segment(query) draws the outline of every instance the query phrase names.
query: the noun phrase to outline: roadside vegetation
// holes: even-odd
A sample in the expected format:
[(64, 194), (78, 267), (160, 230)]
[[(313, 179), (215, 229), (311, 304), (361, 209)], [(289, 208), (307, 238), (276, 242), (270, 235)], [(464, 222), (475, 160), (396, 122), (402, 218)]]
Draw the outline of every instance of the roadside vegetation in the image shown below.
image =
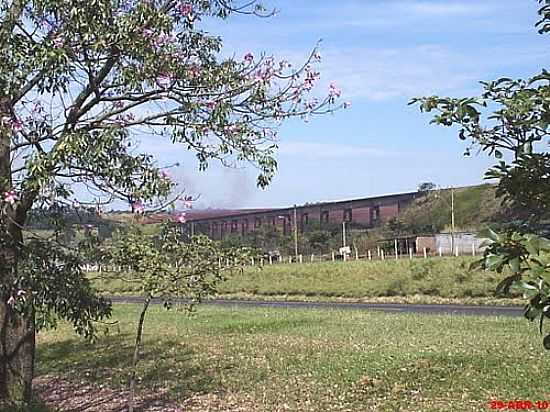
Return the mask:
[[(399, 411), (477, 411), (486, 409), (490, 400), (529, 399), (548, 399), (550, 371), (539, 362), (545, 351), (532, 338), (537, 332), (521, 318), (389, 314), (349, 310), (300, 310), (224, 308), (205, 306), (191, 316), (175, 310), (167, 312), (158, 305), (149, 310), (138, 373), (140, 381), (138, 399), (153, 410), (172, 411), (178, 406), (187, 411)], [(94, 345), (81, 341), (66, 324), (39, 335), (37, 393), (62, 411), (79, 406), (104, 411), (124, 399), (133, 348), (133, 336), (140, 307), (136, 305), (114, 305), (114, 319), (118, 322)]]
[[(495, 295), (495, 286), (506, 275), (478, 269), (471, 270), (470, 265), (474, 260), (473, 256), (456, 258), (403, 259), (399, 260), (371, 261), (325, 262), (297, 264), (282, 264), (266, 265), (262, 268), (249, 266), (242, 272), (232, 274), (223, 282), (218, 285), (218, 297), (241, 299), (326, 300), (384, 301), (393, 302), (442, 303), (452, 302), (463, 303), (497, 303), (504, 304), (518, 302), (511, 299), (520, 295), (513, 294), (503, 298)], [(101, 293), (109, 295), (137, 295), (140, 291), (139, 283), (132, 282), (132, 274), (91, 273), (90, 276)]]

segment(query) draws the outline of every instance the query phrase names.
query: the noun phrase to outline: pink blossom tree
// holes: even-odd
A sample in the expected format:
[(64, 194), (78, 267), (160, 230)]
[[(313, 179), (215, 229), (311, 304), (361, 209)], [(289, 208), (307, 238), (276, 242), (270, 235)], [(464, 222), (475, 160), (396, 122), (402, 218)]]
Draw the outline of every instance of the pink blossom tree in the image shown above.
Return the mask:
[(248, 53), (239, 59), (222, 57), (222, 39), (201, 29), (201, 22), (215, 18), (227, 18), (236, 13), (265, 14), (265, 10), (258, 4), (236, 0), (7, 0), (0, 3), (0, 44), (3, 54), (0, 65), (0, 303), (1, 333), (8, 341), (0, 347), (0, 400), (29, 400), (31, 396), (35, 330), (42, 324), (36, 319), (50, 319), (55, 316), (71, 320), (79, 332), (93, 335), (93, 320), (109, 315), (109, 304), (97, 297), (80, 270), (77, 253), (45, 240), (23, 238), (29, 213), (35, 209), (62, 203), (73, 204), (81, 192), (75, 187), (85, 187), (94, 195), (98, 207), (118, 199), (126, 200), (138, 214), (168, 200), (175, 184), (162, 173), (163, 168), (150, 154), (136, 152), (134, 143), (145, 134), (174, 144), (174, 150), (193, 151), (202, 170), (213, 160), (226, 165), (247, 162), (258, 167), (258, 186), (266, 187), (276, 170), (277, 126), (285, 119), (326, 113), (339, 107), (340, 88), (332, 84), (325, 97), (306, 98), (320, 77), (314, 66), (320, 57), (315, 49), (300, 68), (270, 56)]

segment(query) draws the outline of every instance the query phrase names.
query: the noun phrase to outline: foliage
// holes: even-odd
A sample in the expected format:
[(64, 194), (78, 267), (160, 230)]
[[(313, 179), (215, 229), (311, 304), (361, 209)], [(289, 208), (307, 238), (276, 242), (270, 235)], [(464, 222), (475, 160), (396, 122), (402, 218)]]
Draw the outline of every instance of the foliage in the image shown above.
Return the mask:
[(108, 262), (129, 269), (134, 275), (132, 281), (139, 283), (144, 302), (138, 323), (130, 381), (130, 390), (129, 411), (133, 412), (136, 375), (145, 317), (152, 299), (161, 298), (166, 308), (171, 308), (174, 299), (183, 298), (188, 299), (189, 307), (215, 292), (217, 283), (223, 280), (224, 273), (232, 272), (250, 261), (249, 250), (224, 250), (206, 236), (195, 236), (187, 241), (175, 227), (165, 226), (159, 236), (143, 234), (138, 227), (133, 227), (128, 231), (119, 235), (112, 244), (102, 254)]
[[(148, 235), (142, 232), (140, 226), (134, 226), (117, 234), (112, 244), (105, 247), (101, 254), (104, 258), (104, 262), (128, 268), (132, 278), (127, 278), (125, 273), (118, 275), (123, 281), (127, 279), (131, 283), (139, 283), (138, 288), (143, 296), (162, 299), (166, 307), (170, 307), (174, 299), (181, 298), (189, 299), (189, 303), (197, 303), (215, 292), (217, 284), (223, 280), (225, 276), (235, 272), (245, 264), (249, 264), (254, 251), (244, 248), (223, 248), (216, 242), (203, 235), (186, 238), (179, 233), (177, 227), (165, 226), (159, 235)], [(117, 274), (104, 275), (111, 278)]]
[(548, 218), (550, 199), (550, 154), (546, 153), (531, 153), (529, 154), (524, 154), (513, 161), (511, 165), (501, 161), (487, 172), (486, 177), (499, 179), (499, 184), (497, 190), (497, 196), (501, 197), (516, 210), (522, 211), (526, 218), (535, 223), (541, 219)]
[(418, 185), (418, 191), (421, 192), (426, 192), (432, 190), (434, 190), (437, 186), (435, 183), (431, 182), (423, 182)]
[[(96, 204), (105, 204), (117, 198), (128, 202), (136, 213), (144, 212), (144, 203), (161, 207), (176, 184), (150, 154), (136, 151), (135, 139), (147, 133), (168, 140), (196, 153), (201, 169), (206, 168), (210, 160), (216, 159), (227, 165), (250, 161), (259, 168), (258, 184), (265, 187), (275, 172), (276, 126), (289, 117), (324, 113), (333, 109), (341, 91), (333, 84), (324, 99), (306, 98), (319, 76), (313, 65), (320, 59), (318, 51), (313, 52), (304, 65), (294, 68), (285, 59), (278, 62), (272, 57), (248, 54), (241, 59), (221, 57), (222, 40), (200, 29), (201, 22), (214, 18), (225, 18), (234, 13), (259, 12), (251, 3), (212, 1), (177, 2), (167, 1), (99, 0), (91, 3), (48, 0), (33, 2), (14, 0), (0, 5), (0, 44), (5, 52), (0, 67), (1, 168), (0, 172), (1, 236), (14, 239), (21, 228), (43, 215), (59, 228), (75, 222), (66, 222), (68, 205), (80, 205), (75, 186), (86, 186), (96, 195)], [(8, 159), (24, 159), (13, 163)]]
[[(468, 156), (472, 148), (477, 147), (498, 159), (499, 163), (486, 173), (486, 178), (498, 178), (497, 195), (514, 207), (527, 207), (527, 223), (538, 222), (545, 218), (550, 208), (550, 196), (550, 158), (545, 150), (550, 136), (550, 72), (544, 69), (540, 73), (526, 80), (505, 78), (483, 83), (484, 91), (479, 98), (441, 98), (436, 96), (412, 99), (411, 104), (419, 104), (420, 110), (426, 112), (436, 111), (432, 123), (448, 126), (460, 125), (459, 139), (471, 141), (465, 152)], [(508, 265), (514, 274), (498, 286), (498, 291), (507, 292), (513, 284), (524, 289), (529, 300), (524, 314), (529, 320), (540, 319), (540, 331), (542, 335), (544, 318), (549, 316), (550, 292), (550, 266), (547, 257), (550, 241), (534, 233), (525, 233), (525, 228), (534, 228), (531, 224), (500, 235), (490, 231), (491, 244), (486, 251), (482, 264), (486, 267), (499, 270)], [(537, 24), (540, 33), (550, 32), (550, 0), (538, 0), (543, 5), (539, 9), (540, 20)], [(545, 348), (550, 349), (550, 334), (543, 341)], [(513, 156), (512, 164), (508, 164), (505, 155), (507, 151)]]
[[(539, 319), (539, 331), (543, 335), (543, 325), (545, 318), (550, 318), (550, 240), (533, 234), (523, 234), (515, 232), (500, 234), (488, 230), (486, 235), (490, 241), (482, 261), (477, 262), (477, 266), (482, 266), (490, 270), (495, 270), (500, 273), (505, 267), (509, 268), (511, 275), (503, 279), (497, 287), (497, 293), (508, 294), (512, 286), (524, 291), (524, 297), (529, 300), (525, 308), (525, 317), (531, 321)], [(543, 343), (544, 347), (550, 350), (550, 333), (545, 336)]]
[[(18, 270), (19, 260), (25, 258), (24, 248), (37, 246), (21, 233), (37, 210), (48, 210), (57, 229), (65, 224), (58, 213), (63, 207), (95, 205), (98, 214), (102, 207), (117, 199), (128, 203), (133, 212), (141, 214), (148, 208), (161, 209), (178, 198), (188, 203), (192, 196), (175, 193), (177, 185), (166, 170), (169, 165), (159, 164), (153, 156), (139, 150), (139, 141), (145, 139), (175, 144), (180, 150), (193, 152), (202, 171), (212, 160), (230, 166), (249, 162), (258, 168), (258, 185), (265, 188), (276, 171), (277, 127), (288, 118), (327, 113), (339, 107), (340, 89), (333, 83), (322, 97), (310, 95), (319, 76), (316, 66), (321, 57), (315, 49), (302, 65), (292, 66), (287, 60), (249, 53), (241, 57), (224, 57), (222, 39), (201, 27), (214, 19), (225, 19), (236, 13), (268, 15), (255, 1), (224, 0), (34, 0), (10, 0), (0, 2), (0, 44), (3, 54), (0, 64), (0, 242), (4, 248), (0, 254), (1, 298), (9, 299), (11, 284), (26, 284)], [(48, 261), (39, 267), (52, 273), (33, 272), (33, 281), (25, 285), (49, 293), (43, 294), (27, 288), (19, 294), (34, 295), (32, 303), (50, 313), (67, 316), (66, 304), (83, 304), (82, 310), (70, 309), (71, 316), (82, 316), (83, 325), (103, 312), (85, 307), (97, 300), (85, 284), (76, 290), (89, 296), (65, 301), (66, 285), (59, 280), (50, 285), (46, 282), (64, 272), (63, 261), (41, 254)], [(71, 260), (71, 285), (78, 283), (77, 261)], [(61, 242), (58, 229), (46, 242)], [(26, 371), (25, 383), (29, 390), (32, 377)], [(154, 264), (164, 271), (164, 263), (159, 261)], [(8, 304), (3, 299), (0, 309)]]
[[(511, 274), (507, 268), (501, 273), (477, 269), (468, 271), (469, 265), (477, 259), (469, 256), (460, 257), (417, 259), (409, 260), (408, 258), (379, 260), (376, 257), (376, 249), (370, 249), (375, 260), (370, 261), (363, 259), (356, 261), (351, 259), (346, 262), (319, 261), (319, 257), (315, 256), (314, 262), (310, 263), (308, 256), (304, 256), (304, 264), (270, 264), (264, 259), (264, 266), (260, 269), (258, 265), (246, 267), (238, 276), (231, 276), (219, 285), (217, 294), (225, 298), (240, 299), (278, 300), (282, 299), (326, 301), (351, 300), (392, 302), (442, 303), (495, 304), (506, 304), (510, 301), (502, 296), (495, 296), (494, 285)], [(103, 293), (118, 296), (135, 296), (141, 292), (140, 282), (127, 282), (115, 276), (90, 274), (93, 279), (94, 286)], [(514, 304), (520, 304), (521, 293), (513, 289)], [(131, 273), (125, 273), (124, 277), (132, 281), (135, 276)]]
[(83, 273), (81, 268), (82, 262), (79, 249), (71, 251), (57, 245), (37, 240), (33, 240), (28, 243), (18, 269), (17, 283), (11, 285), (11, 293), (8, 299), (12, 299), (14, 309), (23, 313), (33, 311), (35, 315), (37, 330), (55, 326), (57, 318), (68, 320), (73, 324), (75, 331), (88, 339), (94, 339), (96, 330), (94, 322), (110, 317), (111, 311), (110, 303), (105, 298), (97, 296), (89, 281)]

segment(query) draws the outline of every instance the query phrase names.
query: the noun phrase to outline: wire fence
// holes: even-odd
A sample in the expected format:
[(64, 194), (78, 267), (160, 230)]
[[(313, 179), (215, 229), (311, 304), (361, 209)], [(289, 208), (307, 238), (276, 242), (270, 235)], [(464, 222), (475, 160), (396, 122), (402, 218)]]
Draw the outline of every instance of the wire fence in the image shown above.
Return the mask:
[[(325, 262), (377, 261), (390, 261), (403, 260), (426, 259), (437, 257), (479, 256), (482, 252), (476, 243), (472, 243), (471, 252), (466, 254), (464, 248), (455, 248), (454, 253), (450, 253), (450, 251), (441, 247), (436, 251), (424, 248), (419, 252), (410, 247), (407, 254), (397, 250), (397, 253), (392, 253), (382, 248), (378, 248), (373, 250), (369, 249), (360, 254), (358, 249), (348, 252), (343, 253), (339, 250), (335, 250), (325, 254), (310, 254), (306, 255), (302, 254), (294, 255), (267, 255), (250, 258), (249, 266), (260, 266), (290, 264), (301, 264)], [(115, 265), (105, 265), (94, 263), (82, 265), (81, 269), (86, 272), (120, 272), (131, 271), (131, 269)], [(218, 264), (228, 266), (238, 263), (227, 260), (225, 261), (220, 260)]]

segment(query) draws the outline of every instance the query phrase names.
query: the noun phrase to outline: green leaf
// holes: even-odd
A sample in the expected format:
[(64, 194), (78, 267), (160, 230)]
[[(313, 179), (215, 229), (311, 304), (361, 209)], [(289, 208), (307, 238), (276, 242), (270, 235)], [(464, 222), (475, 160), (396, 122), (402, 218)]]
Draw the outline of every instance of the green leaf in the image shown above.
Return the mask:
[(533, 305), (526, 305), (524, 313), (524, 315), (528, 320), (532, 321), (536, 319), (541, 313), (541, 310), (532, 306)]
[(504, 279), (497, 285), (496, 290), (497, 295), (504, 295), (508, 294), (511, 286), (520, 279), (520, 275), (513, 275)]
[(520, 273), (520, 261), (519, 257), (517, 257), (512, 259), (508, 262), (513, 273), (518, 274), (516, 273)]

